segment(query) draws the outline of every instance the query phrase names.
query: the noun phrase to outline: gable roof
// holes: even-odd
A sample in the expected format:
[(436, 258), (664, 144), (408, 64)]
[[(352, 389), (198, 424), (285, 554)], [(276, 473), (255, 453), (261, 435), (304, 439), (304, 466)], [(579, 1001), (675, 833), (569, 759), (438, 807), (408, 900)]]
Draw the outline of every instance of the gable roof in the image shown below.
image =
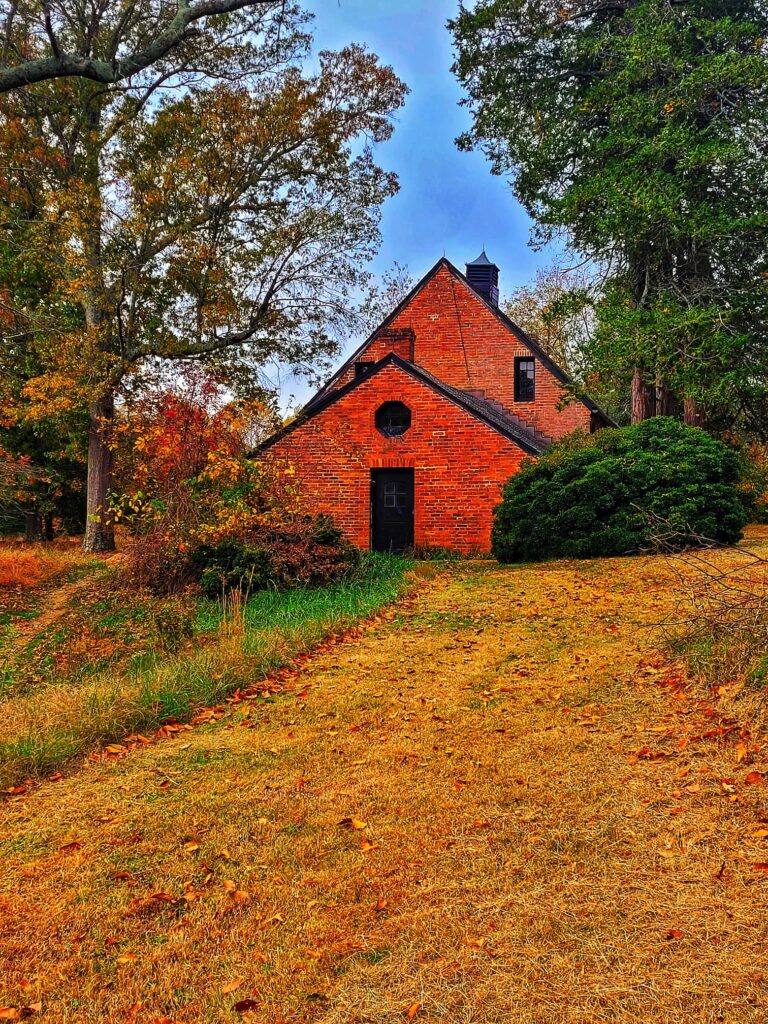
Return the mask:
[[(343, 376), (379, 333), (389, 326), (443, 267), (444, 267), (469, 289), (472, 294), (513, 334), (517, 337), (556, 378), (565, 385), (573, 384), (572, 379), (562, 369), (541, 347), (536, 341), (521, 328), (497, 306), (490, 302), (479, 292), (473, 286), (462, 272), (444, 256), (437, 262), (411, 290), (382, 322), (365, 340), (307, 403), (304, 410), (309, 410), (315, 403), (324, 397), (338, 378)], [(586, 396), (579, 396), (579, 400), (592, 412), (598, 415), (609, 425), (614, 425), (609, 416), (594, 402)]]
[(364, 374), (351, 380), (341, 387), (316, 397), (295, 420), (258, 446), (258, 451), (264, 451), (300, 427), (389, 365), (394, 365), (436, 392), (515, 444), (529, 455), (540, 455), (550, 444), (542, 437), (501, 413), (487, 402), (447, 385), (416, 364), (403, 359), (391, 351), (377, 362)]

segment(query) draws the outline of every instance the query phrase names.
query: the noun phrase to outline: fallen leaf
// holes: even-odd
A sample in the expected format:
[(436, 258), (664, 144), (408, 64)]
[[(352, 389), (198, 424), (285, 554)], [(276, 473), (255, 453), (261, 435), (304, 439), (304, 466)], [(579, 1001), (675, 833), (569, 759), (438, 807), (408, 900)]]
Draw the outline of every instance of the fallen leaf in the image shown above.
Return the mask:
[(744, 779), (744, 783), (747, 785), (758, 785), (763, 783), (764, 779), (763, 774), (758, 771), (752, 771), (747, 774)]
[(681, 930), (674, 928), (669, 928), (665, 934), (665, 939), (670, 940), (675, 940), (681, 938), (684, 934)]
[(152, 899), (164, 902), (172, 903), (176, 903), (176, 899), (170, 894), (163, 892), (152, 893), (151, 897)]
[(184, 842), (184, 849), (188, 852), (194, 852), (200, 849), (199, 844), (192, 841)]
[(347, 817), (339, 820), (339, 826), (348, 828), (354, 830), (361, 830), (367, 828), (367, 823), (355, 817)]
[(221, 990), (222, 994), (229, 994), (233, 992), (243, 984), (246, 979), (243, 977), (239, 977), (221, 986)]
[(407, 1011), (407, 1018), (412, 1021), (420, 1011), (422, 1004), (418, 1002), (416, 1002), (409, 1007)]
[(235, 1003), (233, 1009), (238, 1013), (243, 1014), (254, 1010), (258, 1008), (258, 1004), (257, 1001), (251, 998), (247, 998)]
[(138, 960), (138, 956), (133, 953), (125, 953), (118, 957), (116, 963), (121, 964), (132, 963)]

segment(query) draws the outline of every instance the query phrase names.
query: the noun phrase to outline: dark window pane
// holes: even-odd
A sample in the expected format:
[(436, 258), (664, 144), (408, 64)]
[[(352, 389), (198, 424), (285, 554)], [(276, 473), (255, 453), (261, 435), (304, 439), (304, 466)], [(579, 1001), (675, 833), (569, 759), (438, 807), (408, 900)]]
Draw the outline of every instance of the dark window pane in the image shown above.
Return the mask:
[(375, 418), (376, 428), (387, 437), (401, 436), (411, 427), (411, 413), (407, 406), (400, 402), (387, 402), (377, 410)]
[(535, 359), (519, 357), (515, 359), (514, 370), (514, 381), (515, 401), (522, 402), (530, 402), (535, 400)]

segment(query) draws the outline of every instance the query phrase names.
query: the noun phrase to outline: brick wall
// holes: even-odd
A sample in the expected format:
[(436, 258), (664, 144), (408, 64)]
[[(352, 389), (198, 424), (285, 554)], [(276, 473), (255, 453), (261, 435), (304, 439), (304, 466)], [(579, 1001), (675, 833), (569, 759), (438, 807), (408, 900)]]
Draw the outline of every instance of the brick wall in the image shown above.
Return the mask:
[[(534, 403), (514, 402), (514, 358), (532, 354), (522, 340), (513, 334), (444, 263), (385, 331), (376, 336), (359, 359), (377, 360), (393, 350), (424, 368), (446, 383), (459, 388), (475, 391), (496, 400), (549, 437), (556, 438), (578, 427), (589, 429), (591, 413), (582, 402), (572, 402), (561, 411), (556, 407), (563, 395), (562, 385), (554, 375), (536, 359), (536, 398)], [(333, 385), (339, 387), (355, 374), (351, 366)], [(406, 331), (412, 332), (412, 356), (405, 355)]]
[[(441, 546), (465, 552), (489, 549), (493, 507), (498, 503), (503, 483), (517, 471), (525, 454), (512, 442), (396, 366), (391, 365), (359, 383), (357, 387), (274, 444), (266, 454), (289, 462), (294, 468), (301, 493), (312, 511), (329, 513), (357, 547), (370, 547), (370, 495), (371, 469), (404, 467), (415, 469), (415, 544)], [(402, 438), (384, 438), (375, 427), (374, 414), (383, 401), (403, 401), (412, 411), (412, 425)]]

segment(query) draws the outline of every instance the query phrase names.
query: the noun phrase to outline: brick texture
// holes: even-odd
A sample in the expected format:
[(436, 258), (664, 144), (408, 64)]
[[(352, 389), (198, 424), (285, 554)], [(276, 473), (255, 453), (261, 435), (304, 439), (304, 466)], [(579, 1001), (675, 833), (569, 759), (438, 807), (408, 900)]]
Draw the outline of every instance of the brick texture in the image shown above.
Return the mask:
[[(522, 339), (513, 334), (452, 270), (444, 263), (385, 330), (376, 335), (358, 360), (378, 360), (391, 351), (421, 366), (446, 383), (501, 402), (504, 407), (550, 438), (555, 439), (579, 427), (590, 428), (590, 410), (577, 400), (558, 410), (563, 394), (562, 384), (540, 361), (536, 359), (536, 390), (534, 403), (519, 403), (514, 400), (514, 357), (533, 355)], [(354, 366), (333, 382), (334, 387), (341, 386), (354, 376)], [(412, 356), (407, 355), (407, 345), (401, 338), (407, 331), (412, 337)]]
[[(363, 549), (370, 546), (371, 469), (413, 467), (415, 483), (415, 545), (445, 547), (468, 553), (489, 548), (493, 507), (498, 503), (503, 483), (517, 471), (525, 454), (512, 442), (394, 364), (384, 368), (274, 444), (268, 451), (273, 457), (293, 465), (300, 489), (314, 511), (330, 514), (352, 542)], [(401, 400), (412, 410), (412, 425), (402, 438), (384, 438), (374, 425), (375, 410), (386, 401)]]
[[(329, 513), (354, 544), (369, 548), (371, 531), (371, 472), (378, 468), (414, 468), (415, 489), (415, 543), (419, 546), (445, 547), (464, 552), (489, 549), (493, 509), (499, 500), (503, 483), (516, 473), (525, 454), (516, 444), (397, 365), (391, 363), (370, 376), (273, 443), (267, 451), (292, 465), (306, 502), (313, 511)], [(376, 362), (391, 352), (427, 370), (444, 383), (493, 400), (546, 437), (554, 439), (578, 427), (590, 429), (591, 411), (580, 401), (558, 408), (564, 393), (558, 379), (510, 328), (493, 313), (445, 260), (441, 262), (403, 310), (358, 353), (355, 361)], [(412, 411), (412, 426), (403, 437), (387, 439), (375, 428), (374, 415), (381, 403), (402, 400)], [(536, 358), (535, 402), (519, 403), (514, 400), (514, 357)], [(350, 363), (327, 387), (332, 391), (355, 379), (355, 365)]]

